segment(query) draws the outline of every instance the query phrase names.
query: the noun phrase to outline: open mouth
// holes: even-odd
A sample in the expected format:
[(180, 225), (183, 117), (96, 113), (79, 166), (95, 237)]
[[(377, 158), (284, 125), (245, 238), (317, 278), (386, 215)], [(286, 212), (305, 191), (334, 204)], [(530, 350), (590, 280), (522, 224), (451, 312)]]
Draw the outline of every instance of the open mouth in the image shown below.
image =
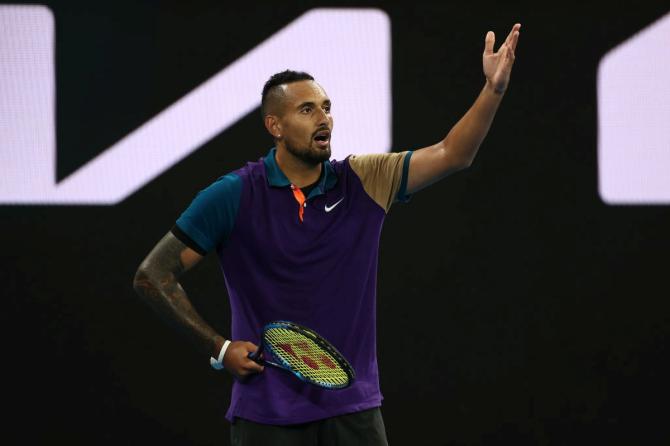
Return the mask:
[(318, 146), (322, 147), (326, 147), (328, 145), (330, 138), (330, 132), (326, 130), (318, 132), (314, 138), (314, 140)]

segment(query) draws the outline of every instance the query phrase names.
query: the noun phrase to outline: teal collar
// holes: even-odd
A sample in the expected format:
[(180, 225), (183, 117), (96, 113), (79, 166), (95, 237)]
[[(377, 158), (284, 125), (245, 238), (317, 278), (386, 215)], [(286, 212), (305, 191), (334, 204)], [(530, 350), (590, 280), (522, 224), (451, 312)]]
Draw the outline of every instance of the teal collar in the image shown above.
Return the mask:
[[(276, 151), (276, 147), (272, 147), (264, 159), (265, 170), (269, 185), (276, 187), (283, 187), (290, 186), (291, 183), (279, 167), (275, 160)], [(337, 182), (337, 176), (334, 169), (329, 161), (322, 162), (322, 172), (318, 184), (312, 190), (307, 198), (311, 198), (323, 194), (334, 187)]]

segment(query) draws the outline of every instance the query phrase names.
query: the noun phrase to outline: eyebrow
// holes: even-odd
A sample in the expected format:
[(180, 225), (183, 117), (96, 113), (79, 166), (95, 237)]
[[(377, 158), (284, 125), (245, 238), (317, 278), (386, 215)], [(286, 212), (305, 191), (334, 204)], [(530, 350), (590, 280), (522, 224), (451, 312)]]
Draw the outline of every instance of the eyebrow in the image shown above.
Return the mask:
[[(313, 102), (311, 102), (307, 101), (309, 102), (304, 102), (297, 106), (296, 109), (300, 109), (305, 106), (307, 105), (311, 106), (315, 106), (316, 104)], [(323, 101), (324, 104), (331, 105), (331, 101), (328, 99), (327, 99)]]

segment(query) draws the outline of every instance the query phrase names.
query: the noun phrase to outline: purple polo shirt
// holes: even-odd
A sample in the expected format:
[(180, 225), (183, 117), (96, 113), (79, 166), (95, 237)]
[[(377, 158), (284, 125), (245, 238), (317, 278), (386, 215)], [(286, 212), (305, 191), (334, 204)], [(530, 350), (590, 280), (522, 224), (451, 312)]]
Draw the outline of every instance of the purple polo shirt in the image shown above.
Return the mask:
[(294, 196), (290, 183), (277, 164), (274, 146), (266, 156), (224, 176), (199, 193), (177, 221), (173, 233), (202, 254), (216, 249), (229, 295), (232, 316), (231, 339), (259, 343), (262, 327), (271, 320), (290, 320), (311, 328), (329, 340), (353, 366), (357, 377), (351, 386), (342, 390), (328, 390), (304, 383), (289, 373), (270, 367), (242, 382), (234, 381), (231, 402), (225, 418), (231, 421), (238, 417), (261, 423), (282, 425), (302, 423), (380, 406), (381, 400), (376, 352), (376, 291), (379, 242), (383, 221), (392, 203), (410, 199), (405, 193), (411, 151), (368, 155), (351, 155), (342, 161), (324, 161), (320, 180), (308, 194), (302, 223), (299, 218), (299, 205)]

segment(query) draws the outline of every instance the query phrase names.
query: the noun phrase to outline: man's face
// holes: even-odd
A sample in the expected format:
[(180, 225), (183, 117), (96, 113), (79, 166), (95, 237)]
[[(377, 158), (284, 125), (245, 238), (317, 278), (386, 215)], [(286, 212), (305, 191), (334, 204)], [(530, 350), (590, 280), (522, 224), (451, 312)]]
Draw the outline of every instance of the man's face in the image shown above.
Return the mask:
[(330, 159), (331, 155), (330, 137), (333, 126), (333, 119), (331, 115), (331, 103), (324, 90), (316, 82), (307, 80), (289, 83), (281, 86), (285, 95), (282, 102), (282, 115), (278, 118), (281, 126), (281, 136), (289, 153), (308, 164), (315, 165)]

